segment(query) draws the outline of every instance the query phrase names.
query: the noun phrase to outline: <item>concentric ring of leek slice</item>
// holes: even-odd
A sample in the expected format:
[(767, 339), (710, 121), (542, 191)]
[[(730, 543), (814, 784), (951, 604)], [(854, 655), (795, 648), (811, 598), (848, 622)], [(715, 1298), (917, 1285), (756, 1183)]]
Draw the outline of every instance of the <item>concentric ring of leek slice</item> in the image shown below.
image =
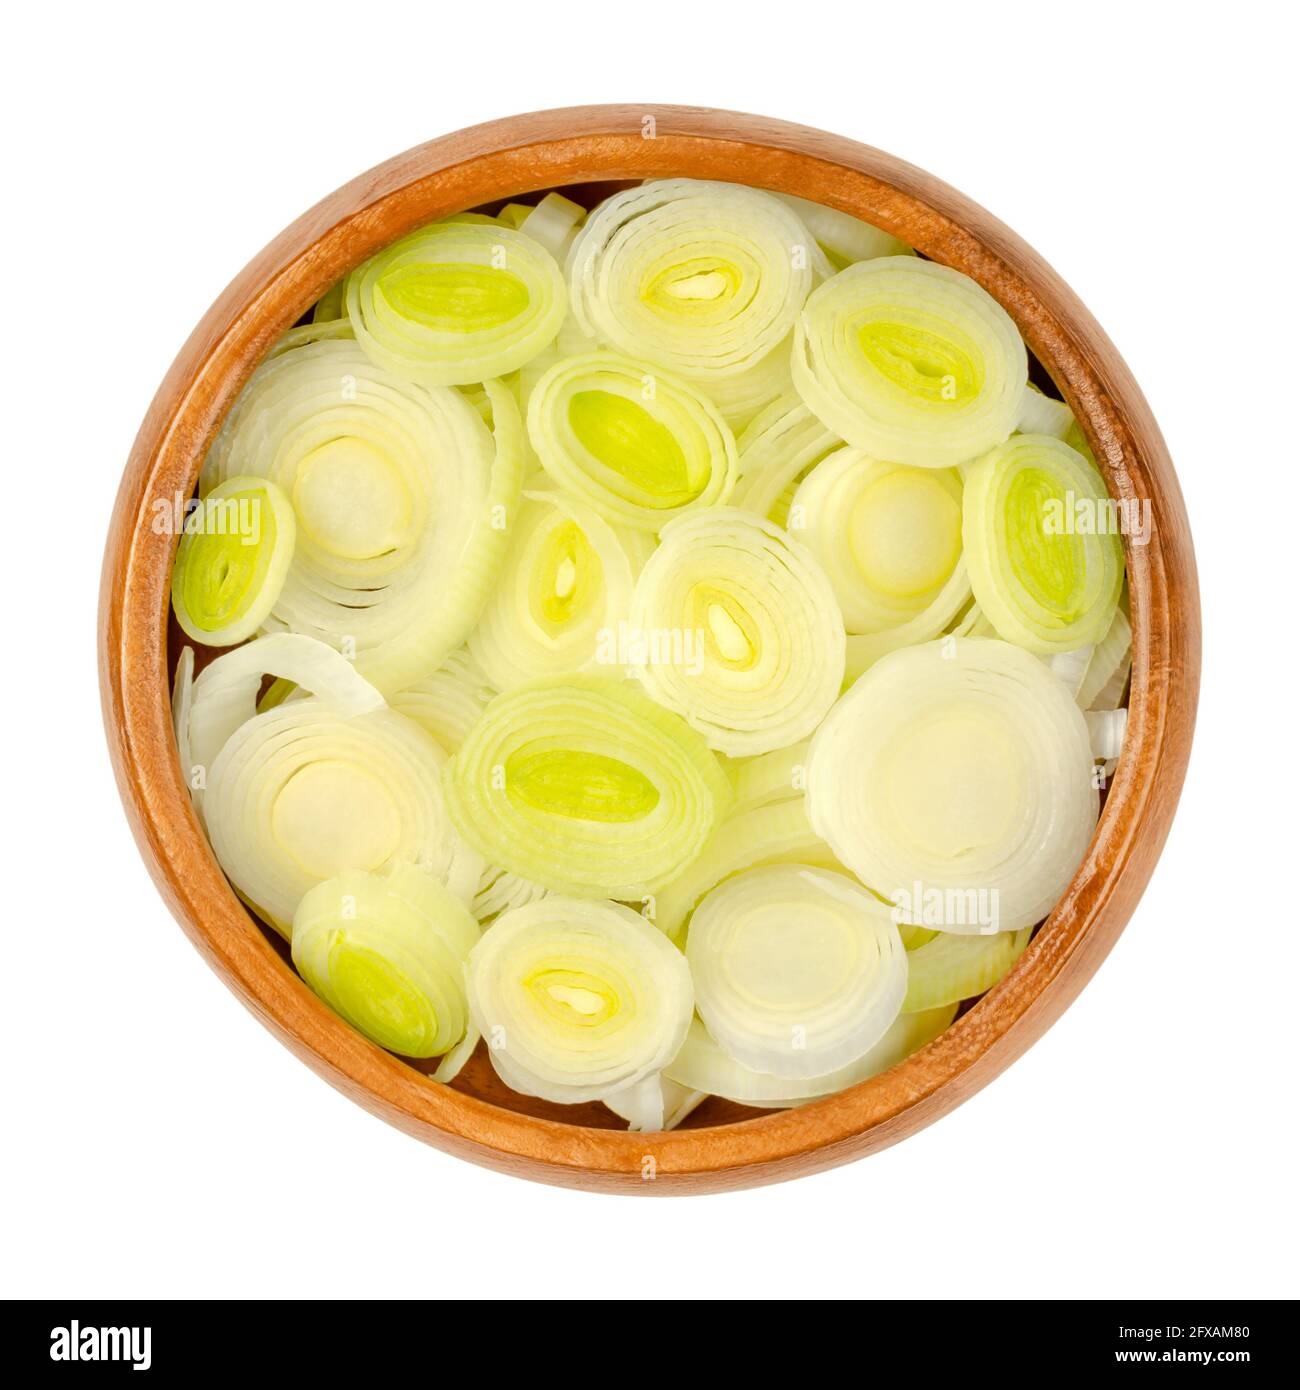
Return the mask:
[(1029, 944), (1032, 927), (1016, 932), (1000, 932), (983, 936), (958, 935), (942, 931), (908, 951), (908, 986), (902, 1009), (906, 1015), (957, 1003), (983, 994), (1001, 980)]
[(618, 652), (606, 650), (610, 636), (628, 616), (634, 580), (632, 561), (619, 534), (593, 508), (561, 493), (531, 492), (525, 495), (498, 583), (468, 644), (471, 652), (493, 685), (504, 691), (532, 678), (585, 670), (597, 664), (618, 665)]
[(807, 805), (813, 828), (861, 881), (896, 906), (901, 919), (964, 934), (1019, 930), (1043, 919), (1064, 891), (1086, 850), (1099, 810), (1087, 726), (1067, 688), (1034, 656), (1006, 642), (981, 638), (946, 638), (883, 656), (842, 698), (813, 737), (807, 775)]
[(691, 1020), (693, 995), (689, 967), (679, 950), (634, 911), (616, 903), (549, 897), (499, 916), (471, 953), (467, 976), (472, 1019), (488, 1042), (493, 1067), (514, 1090), (565, 1104), (599, 1100), (623, 1092), (659, 1072), (679, 1051)]
[(792, 1078), (820, 1076), (851, 1063), (879, 1041), (898, 1015), (908, 986), (907, 954), (887, 908), (847, 876), (796, 865), (778, 865), (754, 869), (726, 880), (703, 899), (693, 914), (685, 949), (695, 986), (696, 1006), (710, 1033), (734, 1059), (757, 1071)]
[(811, 284), (816, 247), (796, 213), (771, 194), (738, 185), (685, 179), (657, 180), (612, 196), (591, 213), (570, 250), (566, 268), (573, 314), (583, 332), (620, 352), (646, 359), (696, 382), (743, 373), (769, 357), (790, 334)]
[(547, 889), (495, 865), (485, 865), (472, 905), (473, 915), (481, 922), (486, 922), (506, 911), (535, 901), (546, 895)]
[(735, 757), (764, 753), (808, 737), (835, 700), (843, 679), (844, 628), (831, 583), (808, 551), (778, 527), (739, 508), (716, 508), (672, 522), (636, 582), (630, 629), (642, 639), (630, 667), (657, 702), (678, 713), (707, 738), (711, 747)]
[(732, 796), (728, 779), (698, 733), (629, 684), (612, 678), (579, 675), (531, 682), (496, 697), (452, 761), (447, 776), (449, 804), (458, 830), (488, 861), (559, 893), (638, 901), (674, 878), (697, 856)]
[(233, 646), (254, 634), (271, 613), (286, 579), (295, 548), (295, 516), (287, 496), (272, 483), (261, 477), (235, 476), (210, 491), (188, 518), (178, 547), (171, 583), (172, 605), (181, 628), (192, 640), (211, 647)]
[(504, 226), (454, 220), (419, 229), (362, 264), (348, 276), (345, 288), (346, 311), (362, 350), (381, 368), (426, 386), (450, 386), (484, 381), (515, 371), (554, 339), (567, 310), (567, 295), (556, 259), (533, 237)]
[(1123, 546), (1113, 528), (1110, 502), (1104, 481), (1093, 465), (1066, 443), (1047, 435), (1017, 435), (970, 466), (966, 473), (963, 506), (963, 535), (972, 588), (981, 608), (1003, 638), (1041, 655), (1062, 652), (1100, 641), (1113, 622), (1124, 578)]
[(794, 395), (790, 366), (792, 339), (784, 342), (756, 364), (740, 374), (711, 378), (706, 385), (707, 394), (733, 432), (741, 432), (767, 407), (784, 396)]
[(433, 877), (416, 867), (398, 866), (387, 877), (351, 869), (318, 884), (304, 895), (292, 919), (292, 961), (308, 985), (335, 1011), (375, 1043), (401, 1055), (417, 1059), (443, 1055), (465, 1038), (469, 1020), (463, 969), (479, 936), (479, 927), (464, 905)]
[(272, 480), (290, 497), (297, 520), (297, 541), (292, 564), (272, 613), (274, 625), (316, 637), (355, 655), (358, 671), (386, 691), (398, 690), (431, 673), (465, 638), (480, 614), (507, 548), (522, 481), (524, 443), (515, 400), (499, 382), (485, 383), (496, 426), (496, 440), (463, 394), (448, 387), (423, 388), (374, 366), (353, 341), (315, 342), (271, 357), (254, 372), (209, 451), (203, 470), (203, 486), (213, 488), (235, 469)]
[(497, 691), (466, 646), (450, 654), (434, 672), (390, 697), (388, 702), (392, 708), (412, 719), (423, 727), (449, 756), (457, 751)]
[(314, 885), (352, 868), (380, 874), (399, 864), (412, 863), (428, 871), (466, 904), (473, 898), (483, 861), (456, 836), (448, 817), (440, 779), (446, 756), (418, 725), (385, 707), (349, 717), (318, 696), (290, 701), (243, 723), (226, 742), (209, 773), (203, 809), (215, 855), (236, 889), (266, 920), (287, 935), (297, 904)]
[(1117, 607), (1114, 618), (1105, 636), (1094, 648), (1076, 698), (1082, 709), (1095, 709), (1114, 708), (1118, 705), (1128, 678), (1132, 655), (1132, 634), (1129, 620), (1122, 607)]
[(848, 635), (846, 642), (845, 684), (851, 684), (877, 661), (890, 652), (931, 640), (942, 634), (995, 636), (994, 630), (972, 599), (970, 583), (964, 554), (958, 561), (945, 584), (922, 611), (899, 625), (874, 632)]
[(739, 474), (731, 502), (784, 527), (798, 482), (828, 455), (843, 447), (842, 441), (827, 429), (792, 392), (780, 397), (757, 415), (738, 439)]
[(954, 1021), (956, 1005), (950, 1005), (930, 1011), (899, 1015), (876, 1045), (849, 1064), (823, 1076), (798, 1079), (758, 1072), (736, 1061), (712, 1038), (698, 1016), (693, 1019), (685, 1044), (664, 1072), (664, 1076), (685, 1087), (758, 1108), (788, 1108), (827, 1096), (887, 1071), (938, 1037)]
[(559, 361), (544, 374), (528, 398), (528, 433), (533, 449), (554, 482), (588, 503), (610, 522), (654, 532), (678, 515), (724, 501), (735, 483), (737, 456), (733, 434), (711, 401), (698, 389), (648, 363), (610, 353), (593, 353)]
[(792, 361), (794, 386), (811, 411), (846, 442), (877, 458), (919, 467), (946, 468), (966, 462), (1005, 440), (1015, 426), (1027, 379), (1027, 354), (1022, 340), (1006, 311), (972, 279), (947, 267), (912, 257), (884, 257), (853, 264), (811, 292), (800, 318)]
[(852, 215), (793, 195), (778, 194), (798, 215), (837, 270), (853, 263), (883, 256), (912, 255), (911, 248), (894, 236)]
[(805, 477), (794, 496), (788, 522), (791, 533), (811, 550), (829, 577), (849, 633), (879, 632), (912, 621), (938, 598), (960, 561), (962, 548), (962, 482), (956, 470), (918, 469), (877, 461), (855, 449), (845, 448), (824, 459)]

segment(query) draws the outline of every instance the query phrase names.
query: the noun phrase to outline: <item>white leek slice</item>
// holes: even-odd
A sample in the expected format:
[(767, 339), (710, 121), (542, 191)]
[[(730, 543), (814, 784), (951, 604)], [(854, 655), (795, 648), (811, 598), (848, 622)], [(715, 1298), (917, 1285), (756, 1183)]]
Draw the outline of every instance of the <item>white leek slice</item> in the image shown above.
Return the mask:
[(1015, 424), (1027, 381), (1027, 351), (1008, 313), (972, 279), (945, 266), (911, 257), (883, 257), (853, 264), (813, 291), (804, 307), (797, 331), (792, 366), (795, 387), (813, 414), (848, 443), (878, 458), (920, 467), (953, 468), (1007, 439)]
[(203, 806), (214, 854), (237, 890), (264, 918), (286, 935), (300, 900), (316, 884), (352, 868), (381, 874), (400, 864), (414, 864), (430, 873), (466, 904), (474, 896), (483, 862), (452, 830), (440, 781), (446, 755), (417, 724), (385, 707), (349, 717), (319, 696), (290, 701), (243, 723), (226, 742), (210, 771)]
[(690, 1024), (693, 995), (690, 970), (678, 949), (633, 911), (621, 905), (552, 896), (501, 915), (471, 953), (467, 978), (473, 1021), (488, 1041), (491, 1060), (500, 1077), (515, 1090), (561, 1103), (577, 1103), (616, 1096), (659, 1072), (678, 1052)]
[(389, 698), (392, 708), (414, 720), (433, 736), (448, 755), (455, 754), (497, 691), (467, 648), (460, 648), (448, 656), (435, 672)]
[(962, 481), (956, 470), (918, 469), (874, 460), (856, 449), (844, 448), (821, 461), (804, 479), (795, 493), (787, 524), (792, 534), (811, 550), (829, 576), (849, 634), (877, 632), (909, 622), (929, 608), (942, 593), (962, 557)]
[(507, 549), (522, 480), (524, 447), (517, 407), (509, 391), (495, 380), (485, 383), (496, 427), (495, 439), (463, 394), (448, 387), (425, 389), (374, 366), (353, 341), (311, 343), (271, 358), (256, 369), (206, 456), (202, 482), (209, 489), (234, 472), (270, 478), (291, 498), (298, 523), (293, 563), (272, 613), (276, 625), (319, 638), (356, 656), (358, 670), (388, 693), (428, 676), (463, 641), (478, 618)]
[(270, 614), (282, 590), (294, 552), (296, 527), (293, 508), (283, 492), (264, 477), (234, 476), (210, 491), (188, 518), (178, 547), (171, 583), (172, 606), (182, 630), (193, 640), (212, 647), (233, 646), (254, 634)]
[(727, 500), (739, 467), (733, 434), (712, 402), (697, 388), (643, 361), (611, 353), (593, 353), (556, 362), (542, 377), (528, 399), (529, 441), (553, 481), (580, 497), (611, 522), (655, 532), (678, 515)]
[(709, 1097), (704, 1093), (683, 1086), (661, 1075), (647, 1078), (636, 1086), (606, 1098), (603, 1103), (617, 1115), (628, 1121), (630, 1131), (637, 1132), (668, 1131), (677, 1127)]
[(721, 507), (677, 520), (663, 530), (660, 545), (641, 572), (633, 595), (631, 627), (646, 638), (643, 650), (635, 653), (631, 668), (655, 700), (678, 713), (707, 737), (711, 747), (736, 757), (768, 752), (809, 736), (834, 701), (843, 679), (845, 637), (832, 586), (808, 550), (775, 525), (740, 509)]
[(1016, 435), (966, 470), (963, 509), (963, 536), (972, 587), (979, 605), (1003, 638), (1042, 655), (1064, 651), (1099, 642), (1112, 624), (1123, 584), (1124, 564), (1120, 537), (1109, 529), (1110, 508), (1106, 485), (1093, 465), (1070, 446), (1049, 435)]
[(819, 1076), (851, 1063), (879, 1041), (898, 1015), (907, 989), (907, 954), (887, 908), (848, 877), (802, 866), (778, 865), (750, 870), (727, 880), (703, 899), (692, 916), (685, 950), (695, 985), (696, 1007), (712, 1036), (737, 1060), (754, 1070), (792, 1078)]
[[(1094, 649), (1076, 698), (1081, 707), (1085, 709), (1114, 707), (1118, 704), (1131, 667), (1132, 637), (1130, 622), (1122, 607), (1117, 608), (1109, 630)], [(1108, 704), (1098, 703), (1104, 692), (1108, 692), (1115, 686), (1113, 697)]]
[(1128, 722), (1128, 710), (1123, 708), (1109, 710), (1089, 710), (1084, 716), (1089, 732), (1095, 759), (1109, 763), (1118, 759), (1121, 753)]
[(318, 884), (304, 895), (293, 917), (291, 958), (305, 981), (333, 1009), (373, 1042), (403, 1056), (422, 1059), (446, 1054), (465, 1039), (469, 1021), (463, 969), (479, 936), (478, 926), (462, 902), (428, 874), (407, 865), (385, 878), (353, 869)]
[(884, 256), (912, 255), (911, 248), (894, 236), (857, 217), (794, 195), (779, 194), (783, 201), (792, 207), (837, 269), (852, 263)]
[(799, 481), (826, 456), (843, 447), (842, 441), (817, 420), (797, 396), (788, 392), (758, 414), (738, 439), (739, 474), (731, 502), (780, 525), (786, 525), (789, 507)]
[(510, 228), (454, 220), (419, 229), (365, 262), (348, 276), (345, 289), (346, 309), (360, 347), (381, 368), (426, 386), (447, 386), (484, 381), (514, 371), (543, 349), (556, 335), (568, 307), (563, 278), (555, 259), (533, 237)]
[[(876, 663), (841, 699), (813, 738), (809, 762), (807, 802), (812, 826), (862, 882), (899, 907), (903, 918), (961, 933), (1018, 930), (1041, 921), (1058, 900), (1084, 855), (1100, 806), (1092, 778), (1092, 753), (1086, 723), (1067, 689), (1034, 656), (1005, 642), (981, 638), (949, 638), (891, 653)], [(938, 891), (949, 905), (942, 923), (916, 916), (916, 901)]]
[(531, 492), (525, 495), (499, 581), (468, 646), (493, 685), (504, 691), (532, 678), (586, 670), (596, 665), (620, 667), (619, 652), (607, 650), (620, 622), (627, 622), (633, 590), (633, 566), (621, 537), (592, 507), (560, 493)]
[(810, 287), (816, 247), (799, 218), (774, 195), (734, 184), (684, 179), (657, 180), (611, 196), (590, 214), (569, 254), (567, 270), (573, 315), (584, 332), (621, 352), (652, 361), (697, 383), (745, 372), (769, 356), (789, 336)]
[(518, 230), (537, 241), (552, 255), (561, 266), (565, 263), (566, 255), (586, 215), (586, 209), (557, 192), (549, 192), (520, 221)]
[(1049, 435), (1064, 440), (1074, 424), (1074, 417), (1069, 407), (1063, 402), (1047, 396), (1033, 383), (1027, 383), (1015, 427), (1020, 433)]
[(487, 860), (557, 892), (638, 901), (675, 877), (697, 856), (732, 796), (728, 779), (698, 733), (629, 684), (612, 679), (579, 675), (531, 682), (496, 697), (449, 766), (447, 782), (452, 813), (462, 834)]
[(664, 1073), (678, 1084), (756, 1108), (784, 1108), (799, 1105), (839, 1091), (890, 1069), (939, 1036), (950, 1024), (957, 1013), (955, 1004), (922, 1013), (901, 1014), (873, 1047), (846, 1066), (820, 1077), (797, 1079), (758, 1072), (737, 1062), (712, 1038), (698, 1017), (693, 1019), (685, 1044)]
[(1007, 973), (1029, 944), (1032, 927), (1016, 932), (1001, 932), (984, 936), (959, 935), (941, 931), (930, 940), (908, 950), (909, 970), (907, 992), (902, 1008), (907, 1015), (958, 1003), (985, 993)]

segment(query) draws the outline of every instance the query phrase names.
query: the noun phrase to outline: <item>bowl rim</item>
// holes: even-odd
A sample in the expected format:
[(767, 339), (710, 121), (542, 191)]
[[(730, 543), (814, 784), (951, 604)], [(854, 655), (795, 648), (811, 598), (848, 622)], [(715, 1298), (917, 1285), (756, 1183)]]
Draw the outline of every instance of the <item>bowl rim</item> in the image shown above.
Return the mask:
[[(318, 203), (271, 242), (221, 294), (180, 351), (147, 412), (125, 468), (106, 542), (100, 601), (99, 668), (106, 731), (120, 793), (145, 862), (172, 913), (211, 966), (265, 1025), (330, 1083), (394, 1125), (439, 1148), (499, 1170), (566, 1186), (657, 1195), (750, 1186), (824, 1169), (885, 1147), (932, 1122), (996, 1077), (1060, 1016), (1112, 948), (1148, 881), (1173, 817), (1188, 762), (1199, 682), (1200, 614), (1193, 549), (1183, 498), (1161, 433), (1131, 373), (1096, 321), (1044, 260), (989, 213), (936, 178), (890, 155), (843, 137), (765, 117), (705, 108), (647, 104), (564, 107), (488, 122), (427, 142), (364, 173)], [(1003, 304), (1079, 419), (1115, 497), (1150, 501), (1153, 525), (1148, 545), (1125, 537), (1133, 626), (1133, 675), (1126, 746), (1089, 849), (1064, 895), (1013, 970), (939, 1038), (895, 1068), (819, 1102), (718, 1126), (651, 1134), (588, 1128), (510, 1111), (438, 1084), (363, 1038), (321, 1003), (283, 962), (236, 897), (215, 862), (190, 805), (172, 735), (166, 648), (168, 584), (176, 537), (150, 527), (153, 502), (189, 494), (206, 449), (230, 403), (268, 347), (346, 270), (412, 228), (456, 211), (569, 183), (670, 176), (725, 179), (802, 196), (866, 218), (937, 260), (970, 274)]]

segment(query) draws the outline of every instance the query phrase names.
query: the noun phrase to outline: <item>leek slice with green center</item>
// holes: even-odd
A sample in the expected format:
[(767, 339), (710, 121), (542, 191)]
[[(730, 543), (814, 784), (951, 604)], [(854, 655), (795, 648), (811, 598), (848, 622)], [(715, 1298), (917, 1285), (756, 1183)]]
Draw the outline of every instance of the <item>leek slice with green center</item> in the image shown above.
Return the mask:
[(1099, 642), (1112, 624), (1123, 584), (1124, 566), (1121, 538), (1110, 527), (1111, 507), (1105, 484), (1093, 464), (1065, 443), (1048, 435), (1017, 435), (973, 464), (966, 473), (963, 507), (963, 536), (973, 593), (1001, 637), (1038, 654), (1055, 654)]
[(713, 403), (698, 389), (644, 362), (610, 353), (593, 353), (556, 362), (542, 377), (528, 399), (528, 431), (531, 444), (547, 473), (557, 484), (581, 498), (610, 522), (654, 532), (681, 513), (725, 501), (736, 479), (737, 457), (734, 437)]
[(333, 1009), (373, 1042), (403, 1056), (419, 1059), (444, 1055), (464, 1040), (470, 1023), (463, 972), (480, 930), (464, 904), (428, 873), (403, 865), (386, 878), (354, 869), (317, 884), (304, 895), (293, 917), (291, 941), (293, 962), (306, 982)]
[(655, 700), (678, 713), (708, 738), (710, 746), (732, 756), (748, 756), (780, 748), (810, 735), (837, 697), (844, 673), (844, 628), (831, 584), (810, 553), (778, 527), (741, 509), (716, 507), (671, 523), (637, 581), (630, 615), (632, 631), (644, 636), (643, 650), (635, 653), (631, 668)]
[(294, 552), (296, 526), (293, 508), (281, 489), (263, 477), (234, 476), (212, 489), (188, 518), (178, 548), (171, 581), (172, 606), (182, 630), (193, 640), (212, 647), (232, 646), (253, 635), (269, 616), (281, 593)]
[(573, 315), (584, 332), (620, 352), (648, 360), (699, 383), (746, 372), (770, 356), (790, 334), (812, 282), (816, 245), (796, 214), (773, 195), (739, 185), (686, 179), (655, 180), (610, 197), (591, 213), (569, 252), (567, 271)]
[(702, 738), (677, 717), (626, 683), (598, 677), (576, 675), (530, 682), (495, 698), (448, 767), (447, 786), (452, 815), (463, 836), (489, 861), (557, 892), (638, 901), (680, 874), (699, 853), (731, 797), (729, 781)]
[(980, 995), (991, 988), (1009, 971), (1029, 944), (1032, 927), (1016, 932), (998, 932), (992, 935), (972, 936), (941, 932), (908, 951), (909, 975), (906, 995), (902, 1008), (906, 1015), (938, 1008)]
[(475, 383), (511, 373), (543, 349), (556, 335), (568, 307), (563, 277), (554, 257), (531, 236), (503, 225), (492, 226), (455, 219), (417, 230), (359, 266), (348, 276), (345, 288), (346, 310), (360, 347), (380, 368), (428, 387)]
[[(970, 637), (946, 639), (894, 652), (877, 662), (837, 704), (812, 740), (806, 801), (813, 828), (862, 882), (899, 907), (902, 919), (965, 934), (1020, 930), (1041, 921), (1055, 904), (1085, 854), (1099, 811), (1088, 731), (1081, 712), (1066, 688), (1036, 657), (1003, 641)], [(937, 921), (928, 910), (934, 894), (943, 909)]]
[(680, 951), (636, 913), (620, 904), (552, 896), (501, 915), (470, 954), (467, 977), (473, 1022), (488, 1041), (491, 1063), (505, 1082), (519, 1092), (563, 1103), (578, 1103), (616, 1096), (659, 1072), (679, 1051), (692, 1017), (693, 995), (690, 971)]
[(1006, 311), (972, 279), (947, 267), (912, 257), (881, 257), (852, 265), (812, 291), (800, 317), (792, 362), (795, 387), (811, 411), (846, 442), (877, 458), (919, 467), (951, 468), (979, 455), (1006, 439), (1016, 424), (1027, 380), (1027, 349)]
[(851, 1063), (881, 1039), (899, 1013), (907, 989), (908, 958), (888, 908), (847, 876), (796, 865), (778, 865), (750, 870), (727, 880), (703, 899), (692, 916), (685, 950), (695, 985), (696, 1006), (710, 1033), (734, 1059), (757, 1071), (790, 1078), (816, 1078)]

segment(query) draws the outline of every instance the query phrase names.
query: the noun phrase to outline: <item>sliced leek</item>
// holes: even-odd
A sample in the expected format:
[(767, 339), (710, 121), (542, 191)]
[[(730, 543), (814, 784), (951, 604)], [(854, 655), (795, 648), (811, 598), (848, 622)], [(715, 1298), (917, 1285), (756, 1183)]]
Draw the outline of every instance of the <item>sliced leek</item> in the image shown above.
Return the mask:
[(1129, 674), (1132, 652), (1132, 633), (1128, 618), (1122, 607), (1117, 607), (1110, 628), (1093, 650), (1082, 682), (1079, 687), (1076, 698), (1082, 709), (1117, 707)]
[(487, 1040), (493, 1067), (512, 1089), (564, 1104), (615, 1097), (658, 1073), (678, 1053), (691, 1021), (693, 993), (690, 970), (680, 951), (636, 913), (618, 904), (552, 896), (501, 915), (470, 954), (467, 978), (473, 1022)]
[(800, 317), (792, 362), (794, 385), (812, 413), (847, 442), (877, 458), (920, 467), (950, 468), (977, 456), (1006, 439), (1016, 424), (1027, 377), (1027, 351), (1007, 312), (973, 280), (945, 266), (911, 257), (883, 257), (853, 264), (813, 291)]
[(649, 1077), (632, 1088), (605, 1098), (604, 1104), (627, 1122), (631, 1131), (671, 1130), (681, 1124), (707, 1097), (706, 1093), (685, 1087), (661, 1075)]
[(529, 682), (493, 700), (448, 769), (447, 785), (453, 817), (463, 836), (489, 861), (559, 893), (639, 901), (681, 873), (699, 853), (731, 797), (729, 782), (701, 737), (676, 716), (625, 683), (610, 678), (575, 676)]
[(431, 734), (449, 756), (459, 749), (497, 691), (467, 648), (461, 648), (449, 655), (432, 674), (389, 698), (392, 708), (416, 721)]
[(887, 256), (909, 255), (912, 251), (901, 240), (863, 220), (818, 203), (792, 195), (780, 194), (781, 199), (792, 207), (838, 270), (851, 263)]
[(385, 878), (354, 869), (317, 884), (304, 895), (293, 917), (291, 945), (294, 964), (312, 989), (355, 1028), (380, 1046), (413, 1059), (442, 1056), (463, 1041), (470, 1025), (463, 970), (479, 937), (479, 927), (463, 903), (434, 878), (420, 870), (404, 865)]
[(631, 627), (647, 639), (631, 667), (651, 696), (703, 733), (711, 746), (734, 757), (763, 753), (808, 737), (834, 702), (843, 678), (844, 630), (832, 586), (809, 552), (776, 526), (740, 509), (718, 507), (671, 523), (638, 579), (632, 603)]
[(758, 414), (738, 439), (739, 473), (732, 502), (779, 525), (785, 525), (797, 483), (820, 461), (842, 447), (842, 441), (828, 430), (793, 393), (784, 394)]
[(1037, 387), (1029, 383), (1022, 401), (1016, 424), (1017, 431), (1027, 434), (1045, 434), (1064, 440), (1074, 425), (1074, 418), (1070, 408), (1061, 401), (1047, 396)]
[(1003, 638), (1040, 654), (1063, 652), (1099, 642), (1112, 624), (1123, 584), (1124, 566), (1120, 536), (1109, 528), (1111, 512), (1105, 484), (1093, 464), (1065, 443), (1048, 435), (1017, 435), (973, 464), (966, 473), (963, 507), (963, 536), (973, 592), (981, 608)]
[(940, 932), (908, 952), (908, 985), (902, 1008), (905, 1014), (912, 1014), (960, 1002), (984, 993), (1003, 977), (1027, 947), (1033, 928), (1026, 928), (1018, 932), (1002, 932), (981, 936), (958, 935), (950, 932)]

